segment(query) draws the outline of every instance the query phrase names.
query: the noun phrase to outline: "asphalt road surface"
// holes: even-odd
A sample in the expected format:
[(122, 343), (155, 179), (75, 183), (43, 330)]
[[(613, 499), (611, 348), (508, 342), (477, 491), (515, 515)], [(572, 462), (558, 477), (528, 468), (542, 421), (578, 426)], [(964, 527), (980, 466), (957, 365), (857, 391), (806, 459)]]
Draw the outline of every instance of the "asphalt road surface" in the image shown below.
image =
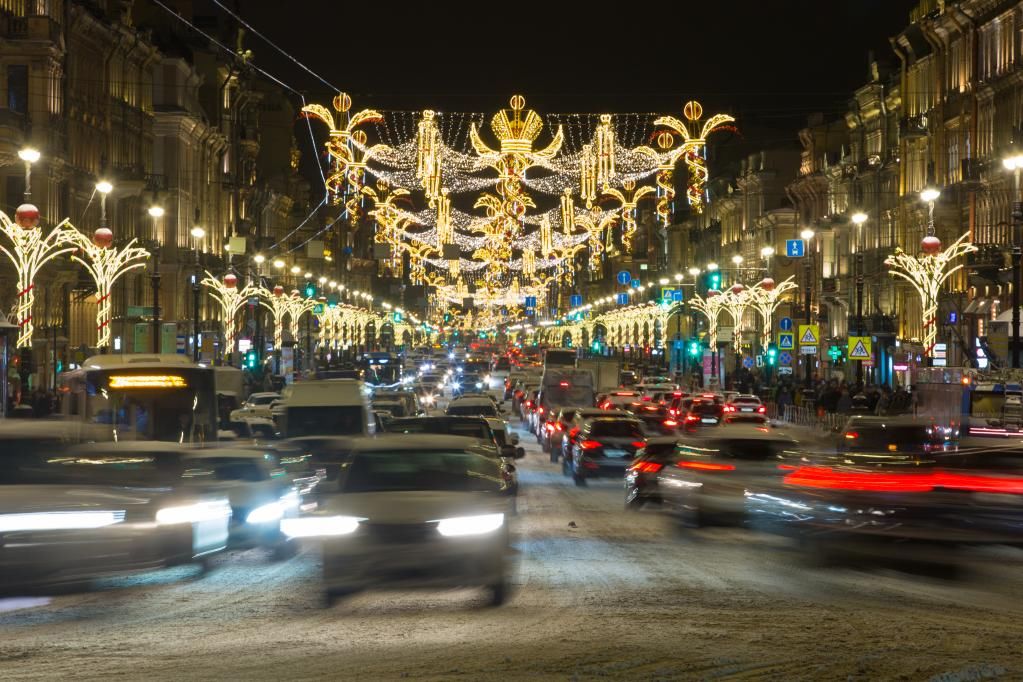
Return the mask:
[(783, 542), (737, 530), (678, 531), (656, 513), (623, 511), (621, 484), (607, 481), (576, 489), (526, 435), (521, 436), (529, 454), (521, 463), (520, 516), (512, 522), (520, 559), (514, 595), (505, 607), (487, 608), (479, 591), (366, 593), (325, 610), (321, 603), (316, 552), (309, 550), (284, 563), (270, 563), (260, 550), (222, 555), (213, 573), (201, 578), (190, 567), (101, 582), (90, 592), (0, 601), (0, 676), (4, 679), (306, 679), (593, 679), (930, 679), (945, 682), (994, 678), (1023, 678), (1023, 585), (1020, 554), (1004, 548), (971, 555), (959, 576), (926, 575), (896, 567), (814, 568)]

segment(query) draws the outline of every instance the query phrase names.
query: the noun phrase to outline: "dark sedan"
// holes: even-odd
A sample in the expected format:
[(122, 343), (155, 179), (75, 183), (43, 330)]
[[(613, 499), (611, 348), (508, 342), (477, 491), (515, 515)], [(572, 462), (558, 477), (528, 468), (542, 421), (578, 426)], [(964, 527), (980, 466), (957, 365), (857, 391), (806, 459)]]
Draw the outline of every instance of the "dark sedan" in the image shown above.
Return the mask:
[(572, 447), (571, 455), (564, 460), (563, 471), (566, 475), (571, 475), (576, 485), (585, 486), (588, 479), (605, 477), (618, 478), (622, 477), (639, 449), (645, 446), (646, 440), (641, 421), (635, 418), (607, 417), (588, 420), (583, 423)]

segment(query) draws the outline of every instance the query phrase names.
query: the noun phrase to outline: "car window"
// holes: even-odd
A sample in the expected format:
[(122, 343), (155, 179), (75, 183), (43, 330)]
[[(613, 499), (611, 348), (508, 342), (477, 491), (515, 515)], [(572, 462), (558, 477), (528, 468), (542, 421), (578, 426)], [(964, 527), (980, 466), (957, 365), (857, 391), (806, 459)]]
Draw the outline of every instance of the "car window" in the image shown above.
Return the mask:
[(478, 454), (456, 451), (441, 451), (411, 452), (405, 451), (385, 452), (358, 453), (352, 459), (340, 484), (341, 492), (352, 493), (391, 492), (425, 490), (471, 492), (496, 492), (503, 488), (498, 461)]
[(42, 483), (47, 482), (75, 485), (103, 485), (145, 487), (164, 487), (173, 485), (180, 481), (184, 470), (184, 466), (178, 453), (133, 453), (115, 454), (90, 452), (81, 454), (59, 455), (49, 457), (42, 463), (46, 471), (36, 469), (36, 474), (51, 479), (34, 481)]
[(632, 437), (641, 438), (643, 434), (639, 423), (635, 421), (618, 420), (614, 421), (602, 420), (593, 423), (590, 428), (589, 432), (591, 436), (600, 437)]
[(249, 458), (199, 458), (201, 459), (186, 462), (186, 466), (190, 471), (194, 466), (199, 469), (209, 469), (216, 480), (223, 481), (259, 482), (269, 478), (257, 462)]
[(496, 408), (491, 404), (467, 405), (451, 404), (447, 410), (447, 414), (454, 416), (498, 416)]

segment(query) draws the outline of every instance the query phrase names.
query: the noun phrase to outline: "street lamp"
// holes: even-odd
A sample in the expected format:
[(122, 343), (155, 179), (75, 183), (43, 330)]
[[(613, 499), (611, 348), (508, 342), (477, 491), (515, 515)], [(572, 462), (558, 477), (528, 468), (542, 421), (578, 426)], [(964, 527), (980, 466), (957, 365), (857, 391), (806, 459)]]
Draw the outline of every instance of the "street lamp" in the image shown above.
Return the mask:
[(264, 255), (260, 254), (256, 254), (253, 258), (253, 259), (256, 264), (261, 266), (265, 261), (266, 259)]
[(688, 269), (688, 272), (694, 279), (698, 277), (701, 272), (700, 268), (694, 266)]
[[(813, 264), (812, 262), (813, 252), (808, 243), (804, 264), (805, 281), (804, 296), (804, 312), (805, 322), (808, 326), (812, 323), (811, 306), (812, 301), (811, 294), (813, 271)], [(808, 390), (812, 383), (811, 356), (804, 356), (805, 368), (805, 386)], [(815, 231), (810, 228), (804, 228), (800, 233), (801, 238), (809, 242), (815, 237)]]
[(733, 263), (737, 266), (741, 265), (742, 264), (744, 259), (741, 255), (737, 254), (736, 254), (731, 259)]
[(850, 218), (853, 223), (857, 226), (862, 226), (866, 222), (868, 218), (867, 214), (862, 211), (857, 211), (852, 214)]
[(301, 272), (301, 268), (297, 265), (293, 265), (290, 269), (291, 274), (296, 276)]
[(709, 271), (714, 271), (718, 270), (719, 266), (716, 262), (711, 262), (707, 264), (706, 269)]
[(26, 147), (18, 151), (18, 157), (25, 163), (25, 178), (24, 203), (29, 203), (31, 195), (31, 187), (30, 183), (31, 177), (31, 166), (41, 158), (40, 152), (34, 148)]
[(275, 259), (272, 264), (274, 268), (278, 270), (282, 270), (285, 266), (286, 265), (284, 261), (280, 259)]
[(191, 228), (190, 233), (194, 240), (195, 260), (195, 272), (192, 279), (193, 301), (193, 360), (198, 363), (200, 350), (199, 345), (199, 317), (200, 295), (200, 245), (207, 232), (201, 227), (197, 225)]

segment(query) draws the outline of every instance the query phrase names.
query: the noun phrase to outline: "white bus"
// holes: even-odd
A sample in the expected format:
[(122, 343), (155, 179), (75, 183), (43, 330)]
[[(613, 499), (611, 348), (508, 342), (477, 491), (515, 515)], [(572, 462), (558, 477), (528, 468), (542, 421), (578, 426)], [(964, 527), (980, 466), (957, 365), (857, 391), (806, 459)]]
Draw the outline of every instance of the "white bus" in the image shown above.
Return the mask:
[(213, 368), (199, 366), (181, 354), (155, 354), (123, 355), (95, 355), (84, 361), (80, 368), (62, 375), (61, 411), (68, 419), (109, 427), (112, 440), (150, 440), (184, 442), (217, 441), (217, 410), (216, 383)]

